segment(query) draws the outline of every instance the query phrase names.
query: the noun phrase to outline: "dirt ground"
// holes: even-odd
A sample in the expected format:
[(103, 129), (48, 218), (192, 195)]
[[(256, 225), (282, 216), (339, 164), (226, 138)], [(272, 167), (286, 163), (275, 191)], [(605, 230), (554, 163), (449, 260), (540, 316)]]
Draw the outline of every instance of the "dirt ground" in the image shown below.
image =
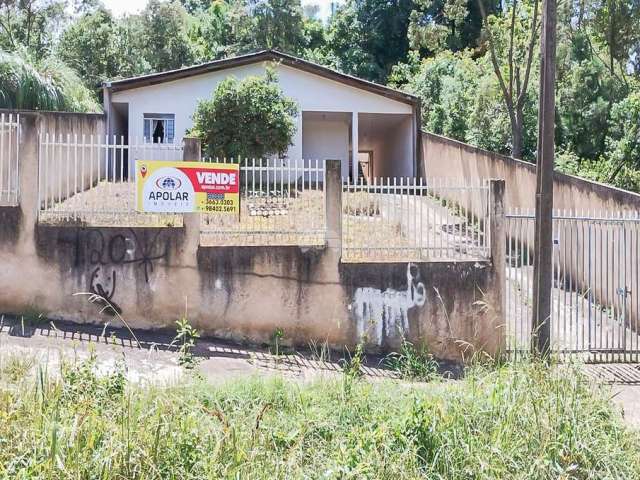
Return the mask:
[[(0, 316), (0, 364), (13, 356), (32, 359), (35, 364), (46, 366), (48, 372), (55, 375), (63, 362), (89, 358), (91, 351), (95, 352), (98, 370), (108, 372), (123, 363), (129, 381), (140, 383), (168, 384), (180, 381), (186, 373), (179, 363), (179, 356), (176, 345), (172, 344), (173, 336), (168, 332), (148, 332), (134, 331), (138, 344), (126, 329), (75, 324), (68, 322), (44, 321), (33, 327), (11, 316)], [(247, 347), (219, 340), (199, 339), (193, 352), (200, 372), (209, 381), (213, 384), (240, 377), (278, 375), (303, 380), (338, 375), (341, 371), (340, 355), (320, 347), (302, 352), (285, 349), (278, 355), (271, 353), (268, 347)], [(371, 357), (368, 364), (364, 366), (364, 374), (374, 378), (392, 377), (394, 373), (381, 367), (382, 358)], [(455, 366), (445, 364), (443, 367), (455, 372)]]

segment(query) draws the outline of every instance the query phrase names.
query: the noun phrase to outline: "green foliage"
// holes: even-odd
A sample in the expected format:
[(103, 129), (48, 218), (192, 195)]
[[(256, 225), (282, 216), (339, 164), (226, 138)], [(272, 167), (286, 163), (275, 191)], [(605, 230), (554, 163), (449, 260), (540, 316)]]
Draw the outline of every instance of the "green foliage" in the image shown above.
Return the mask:
[(140, 38), (145, 58), (149, 64), (151, 71), (164, 71), (178, 68), (192, 64), (194, 60), (194, 54), (188, 39), (189, 18), (184, 8), (178, 1), (168, 2), (157, 0), (150, 0), (142, 14), (142, 38)]
[(19, 1), (5, 1), (0, 4), (0, 49), (13, 52), (24, 48), (35, 60), (41, 60), (49, 56), (52, 52), (57, 34), (66, 16), (65, 7), (67, 2), (63, 0), (23, 0)]
[(177, 327), (176, 334), (171, 344), (177, 344), (179, 356), (178, 361), (180, 365), (187, 369), (193, 369), (197, 364), (197, 359), (194, 357), (193, 352), (197, 340), (200, 336), (199, 332), (190, 324), (186, 316), (184, 316), (176, 322)]
[(144, 73), (150, 69), (150, 65), (146, 60), (137, 42), (143, 36), (142, 25), (138, 18), (132, 17), (118, 21), (106, 10), (101, 8), (95, 11), (85, 14), (67, 28), (61, 37), (57, 50), (59, 58), (78, 72), (86, 84), (97, 89), (102, 81)]
[(284, 336), (284, 330), (278, 326), (273, 332), (270, 339), (270, 351), (273, 355), (277, 356), (281, 355), (282, 351), (282, 347), (281, 343)]
[(640, 460), (637, 454), (638, 433), (624, 430), (619, 413), (611, 406), (609, 391), (595, 386), (576, 369), (565, 367), (559, 371), (535, 364), (507, 365), (494, 370), (471, 369), (464, 380), (423, 386), (385, 380), (353, 382), (351, 395), (345, 397), (341, 381), (292, 382), (279, 378), (267, 380), (236, 380), (216, 387), (199, 384), (144, 388), (122, 383), (121, 377), (96, 377), (88, 365), (79, 365), (59, 380), (41, 375), (36, 379), (0, 385), (0, 476), (8, 478), (116, 478), (139, 479), (263, 478), (276, 479), (295, 478), (458, 479), (639, 478)]
[(298, 114), (298, 107), (294, 101), (284, 96), (272, 71), (265, 77), (249, 77), (241, 81), (231, 77), (227, 78), (216, 87), (211, 99), (200, 101), (193, 116), (194, 124), (192, 132), (202, 140), (204, 155), (212, 157), (224, 157), (237, 159), (248, 158), (263, 158), (275, 155), (283, 155), (291, 144), (296, 127), (293, 117)]
[(232, 25), (229, 20), (230, 5), (226, 2), (217, 0), (210, 3), (208, 8), (198, 13), (191, 25), (189, 32), (189, 39), (193, 46), (196, 57), (202, 60), (211, 60), (219, 58), (229, 49), (228, 43), (232, 36)]
[(409, 17), (413, 7), (413, 2), (409, 0), (394, 0), (390, 1), (378, 0), (348, 0), (345, 4), (339, 7), (335, 16), (331, 18), (328, 34), (326, 61), (340, 70), (364, 78), (383, 83), (391, 72), (393, 66), (405, 58), (409, 49), (409, 41), (407, 36)]
[[(415, 0), (415, 9), (411, 13), (408, 34), (412, 48), (421, 50), (426, 53), (434, 54), (444, 50), (457, 51), (475, 47), (480, 37), (482, 26), (482, 18), (478, 6), (477, 0)], [(486, 11), (490, 14), (499, 11), (500, 2), (493, 0), (483, 0)]]
[(62, 378), (60, 396), (62, 401), (80, 404), (89, 401), (98, 401), (102, 409), (106, 408), (110, 402), (119, 400), (123, 396), (126, 383), (123, 364), (118, 364), (114, 370), (103, 375), (97, 375), (97, 356), (92, 349), (88, 358), (82, 361), (68, 362), (63, 363), (61, 373)]
[[(608, 130), (608, 135), (605, 141), (607, 148), (607, 156), (614, 165), (619, 166), (624, 166), (634, 170), (640, 169), (640, 81), (635, 84), (631, 94), (613, 106), (611, 110), (611, 119)], [(611, 180), (622, 177), (614, 169), (611, 173)], [(633, 189), (636, 191), (640, 191), (640, 189)]]
[(98, 112), (100, 108), (93, 94), (86, 88), (73, 70), (54, 58), (48, 58), (38, 62), (33, 62), (28, 56), (0, 51), (0, 108), (78, 111)]
[(399, 352), (390, 354), (385, 358), (385, 365), (398, 374), (400, 378), (408, 380), (421, 381), (429, 381), (434, 379), (438, 369), (438, 365), (433, 356), (427, 350), (424, 346), (417, 348), (410, 342), (403, 340), (401, 347)]

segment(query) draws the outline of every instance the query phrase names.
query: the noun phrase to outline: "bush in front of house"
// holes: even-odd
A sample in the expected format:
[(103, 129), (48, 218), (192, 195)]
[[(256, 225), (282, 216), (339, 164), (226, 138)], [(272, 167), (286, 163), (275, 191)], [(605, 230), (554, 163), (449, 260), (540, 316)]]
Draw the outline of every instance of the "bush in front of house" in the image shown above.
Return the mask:
[(244, 158), (263, 158), (275, 155), (280, 156), (284, 155), (290, 145), (296, 130), (294, 119), (298, 112), (298, 107), (295, 101), (285, 96), (279, 86), (274, 72), (268, 70), (264, 77), (251, 76), (241, 80), (231, 77), (224, 80), (216, 87), (211, 98), (199, 102), (193, 117), (194, 123), (190, 133), (201, 139), (204, 156), (214, 158), (232, 158), (237, 160)]

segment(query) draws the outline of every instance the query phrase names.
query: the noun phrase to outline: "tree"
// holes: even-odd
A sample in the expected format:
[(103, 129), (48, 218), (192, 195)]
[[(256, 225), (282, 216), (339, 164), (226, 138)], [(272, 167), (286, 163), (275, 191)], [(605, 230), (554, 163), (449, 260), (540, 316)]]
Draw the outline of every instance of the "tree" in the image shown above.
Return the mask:
[(61, 0), (4, 0), (0, 5), (0, 48), (9, 51), (15, 51), (21, 47), (25, 48), (37, 60), (44, 58), (49, 55), (53, 47), (55, 38), (66, 16), (65, 10), (66, 2)]
[(596, 42), (605, 47), (608, 54), (606, 63), (612, 75), (616, 75), (616, 66), (620, 75), (625, 76), (626, 68), (632, 49), (640, 43), (640, 0), (588, 0), (582, 0), (588, 3), (588, 9), (590, 14), (589, 23)]
[(498, 81), (511, 124), (512, 138), (512, 156), (516, 158), (522, 158), (524, 127), (524, 108), (531, 77), (531, 71), (540, 24), (538, 12), (539, 0), (533, 0), (532, 9), (523, 1), (513, 0), (505, 17), (488, 17), (482, 0), (478, 0), (478, 4), (485, 26), (486, 35), (484, 40), (487, 44), (493, 69)]
[(180, 3), (176, 1), (170, 2), (163, 2), (159, 0), (150, 0), (142, 14), (142, 28), (140, 41), (143, 47), (144, 56), (152, 71), (164, 71), (183, 67), (192, 64), (194, 60), (194, 56), (188, 36), (188, 26), (189, 18), (187, 13)]
[(303, 16), (300, 0), (268, 0), (262, 2), (258, 2), (253, 11), (253, 16), (255, 20), (255, 29), (254, 36), (256, 44), (266, 48), (295, 53), (301, 50), (304, 43), (303, 26)]
[(297, 104), (291, 99), (285, 97), (278, 84), (274, 73), (268, 71), (266, 77), (249, 77), (241, 81), (231, 77), (225, 79), (218, 85), (210, 99), (199, 102), (193, 117), (193, 133), (201, 139), (205, 155), (212, 157), (230, 157), (235, 159), (248, 158), (262, 158), (274, 155), (283, 156), (291, 144), (296, 127), (293, 117), (298, 114)]
[(212, 2), (208, 9), (198, 12), (196, 17), (189, 32), (189, 38), (195, 50), (196, 57), (202, 61), (206, 61), (219, 58), (227, 52), (232, 38), (232, 24), (229, 18), (229, 12), (230, 8), (227, 2), (217, 0)]
[(262, 1), (248, 0), (232, 0), (229, 10), (228, 20), (232, 28), (232, 34), (230, 40), (230, 53), (236, 54), (243, 53), (264, 49), (276, 49), (287, 53), (298, 54), (302, 52), (305, 46), (304, 21), (300, 0), (266, 0)]
[[(607, 150), (607, 156), (613, 164), (606, 181), (615, 182), (618, 178), (620, 173), (625, 167), (635, 170), (637, 179), (640, 166), (640, 82), (634, 88), (631, 94), (612, 108), (611, 117), (611, 126), (606, 140)], [(636, 188), (640, 185), (635, 184)]]
[(78, 72), (87, 84), (96, 86), (105, 79), (115, 77), (120, 70), (119, 52), (115, 50), (115, 38), (117, 34), (117, 29), (113, 18), (109, 12), (103, 9), (99, 9), (93, 13), (85, 14), (67, 28), (61, 37), (58, 49), (59, 57)]
[[(480, 37), (482, 26), (482, 17), (476, 0), (415, 0), (415, 9), (411, 12), (409, 30), (409, 37), (412, 47), (428, 54), (436, 53), (443, 50), (458, 51), (468, 48), (475, 48)], [(499, 0), (482, 0), (485, 11), (491, 14), (499, 12), (501, 3)]]
[(406, 59), (409, 48), (408, 29), (409, 17), (414, 5), (412, 0), (348, 0), (345, 4), (339, 8), (330, 23), (327, 43), (329, 51), (324, 57), (334, 66), (342, 71), (381, 83), (385, 82), (394, 65)]

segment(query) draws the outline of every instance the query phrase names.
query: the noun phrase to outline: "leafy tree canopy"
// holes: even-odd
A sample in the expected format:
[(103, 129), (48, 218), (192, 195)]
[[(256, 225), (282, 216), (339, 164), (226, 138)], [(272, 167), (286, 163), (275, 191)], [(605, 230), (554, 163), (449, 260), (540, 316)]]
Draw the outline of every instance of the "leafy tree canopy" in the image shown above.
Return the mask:
[(241, 81), (231, 77), (224, 80), (217, 86), (211, 98), (200, 102), (193, 117), (194, 123), (192, 133), (202, 140), (204, 154), (210, 157), (231, 157), (235, 159), (250, 158), (264, 158), (274, 155), (283, 156), (292, 142), (296, 127), (294, 118), (298, 113), (297, 103), (283, 95), (274, 72), (267, 72), (266, 77), (249, 77)]

